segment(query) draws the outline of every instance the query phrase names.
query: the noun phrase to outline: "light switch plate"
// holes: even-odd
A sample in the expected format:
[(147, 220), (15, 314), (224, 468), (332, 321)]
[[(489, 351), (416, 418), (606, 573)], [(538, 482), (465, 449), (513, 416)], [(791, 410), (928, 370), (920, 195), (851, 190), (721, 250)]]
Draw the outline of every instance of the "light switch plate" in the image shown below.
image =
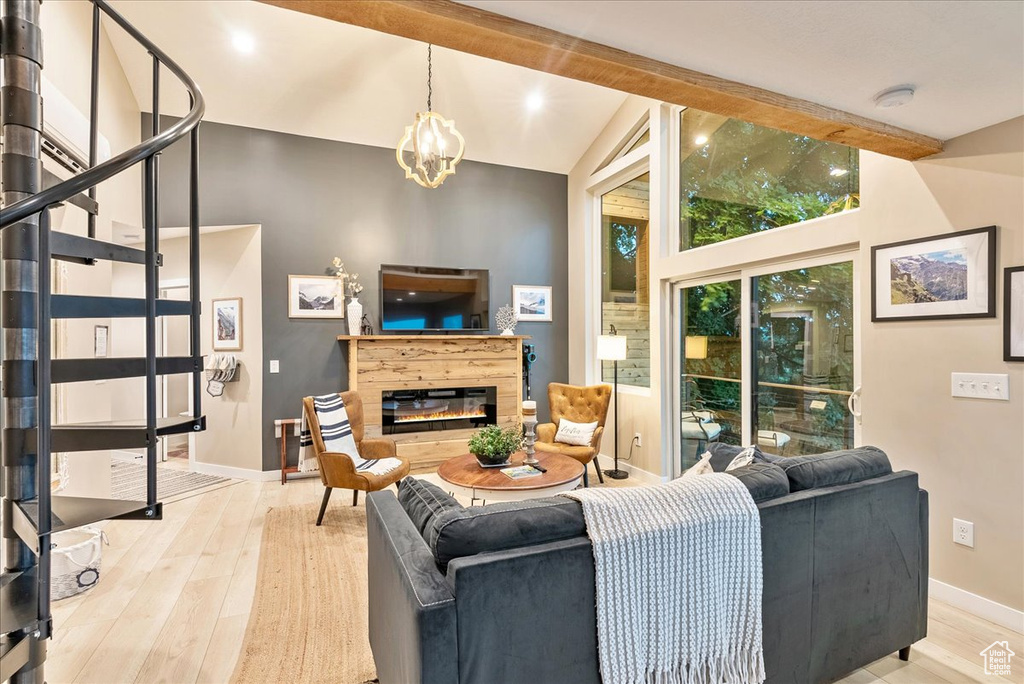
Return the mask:
[(273, 359), (275, 360), (270, 360), (269, 365), (269, 372), (272, 374), (280, 372), (279, 360)]
[(961, 373), (953, 372), (952, 377), (952, 396), (970, 398), (1009, 401), (1009, 385), (1008, 374), (995, 374)]

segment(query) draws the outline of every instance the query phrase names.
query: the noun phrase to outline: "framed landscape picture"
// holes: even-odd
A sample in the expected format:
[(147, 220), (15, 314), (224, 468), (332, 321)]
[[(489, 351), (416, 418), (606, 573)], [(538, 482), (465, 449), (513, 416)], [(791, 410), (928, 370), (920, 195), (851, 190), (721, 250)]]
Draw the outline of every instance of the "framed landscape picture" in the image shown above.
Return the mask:
[(876, 246), (872, 247), (872, 321), (977, 318), (994, 317), (996, 296), (996, 227), (992, 226), (943, 235)]
[(288, 275), (288, 314), (290, 318), (340, 319), (345, 317), (345, 311), (343, 291), (343, 278), (331, 276), (314, 276)]
[(242, 349), (242, 298), (212, 299), (213, 351), (237, 351)]
[(552, 321), (552, 313), (551, 304), (552, 288), (548, 286), (528, 286), (514, 285), (512, 301), (519, 321), (541, 321), (548, 322)]
[(1004, 361), (1024, 361), (1024, 266), (1005, 268), (1004, 277)]

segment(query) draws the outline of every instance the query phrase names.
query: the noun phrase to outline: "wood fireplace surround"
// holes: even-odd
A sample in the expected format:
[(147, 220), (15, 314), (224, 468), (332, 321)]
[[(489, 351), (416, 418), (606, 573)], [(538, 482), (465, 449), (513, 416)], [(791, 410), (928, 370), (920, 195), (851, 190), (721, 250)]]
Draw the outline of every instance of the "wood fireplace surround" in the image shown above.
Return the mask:
[(468, 439), (477, 429), (450, 422), (456, 429), (437, 429), (450, 425), (425, 420), (422, 430), (394, 431), (385, 427), (383, 395), (389, 392), (388, 407), (392, 411), (395, 392), (405, 401), (418, 392), (416, 407), (422, 407), (453, 390), (495, 388), (496, 407), (493, 411), (497, 424), (503, 426), (513, 425), (521, 421), (522, 386), (522, 344), (525, 336), (461, 335), (381, 335), (357, 336), (341, 335), (337, 340), (348, 348), (348, 389), (358, 391), (363, 399), (366, 437), (388, 436), (396, 441), (399, 455), (409, 460), (413, 472), (431, 472), (447, 458), (466, 453)]

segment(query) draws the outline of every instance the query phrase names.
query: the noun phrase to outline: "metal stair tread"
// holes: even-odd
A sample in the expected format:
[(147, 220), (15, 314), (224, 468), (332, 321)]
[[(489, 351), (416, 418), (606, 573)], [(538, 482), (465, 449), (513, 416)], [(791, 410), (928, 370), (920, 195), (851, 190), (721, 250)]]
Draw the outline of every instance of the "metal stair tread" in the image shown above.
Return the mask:
[[(50, 244), (51, 254), (54, 258), (70, 258), (84, 260), (100, 259), (125, 263), (145, 264), (146, 254), (144, 250), (123, 245), (69, 233), (52, 231)], [(162, 256), (158, 253), (156, 257), (158, 266), (162, 263)]]
[[(148, 508), (146, 502), (115, 499), (106, 499), (83, 497), (53, 496), (51, 500), (51, 514), (52, 532), (59, 532), (106, 520), (120, 518), (142, 512)], [(38, 530), (38, 501), (34, 499), (15, 503)]]
[(3, 573), (0, 577), (0, 634), (4, 634), (30, 626), (37, 618), (36, 610), (37, 606), (37, 565), (25, 571), (19, 572)]
[[(14, 637), (0, 641), (0, 681), (7, 681), (28, 662), (30, 642), (27, 637), (13, 638)], [(4, 613), (0, 613), (1, 618)]]
[[(54, 453), (92, 451), (112, 449), (123, 449), (146, 448), (149, 443), (148, 430), (145, 419), (131, 419), (75, 423), (55, 425), (51, 427), (51, 448)], [(157, 419), (155, 432), (157, 437), (205, 430), (205, 416), (172, 416)], [(31, 441), (36, 440), (36, 429), (25, 430), (25, 439)]]
[[(59, 319), (102, 318), (145, 318), (146, 299), (142, 298), (54, 294), (51, 298), (52, 318)], [(191, 302), (187, 300), (178, 300), (156, 299), (156, 316), (191, 316)]]
[[(75, 358), (55, 359), (51, 361), (51, 383), (77, 382), (106, 379), (115, 379), (145, 376), (145, 357), (100, 357), (98, 358)], [(156, 375), (166, 375), (197, 372), (203, 370), (203, 356), (170, 356), (156, 358)]]

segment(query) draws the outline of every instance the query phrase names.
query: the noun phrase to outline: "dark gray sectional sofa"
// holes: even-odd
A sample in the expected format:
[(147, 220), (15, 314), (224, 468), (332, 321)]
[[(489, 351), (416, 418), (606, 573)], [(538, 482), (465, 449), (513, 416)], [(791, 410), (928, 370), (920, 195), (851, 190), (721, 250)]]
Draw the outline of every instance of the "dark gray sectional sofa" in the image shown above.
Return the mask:
[[(563, 497), (464, 509), (437, 487), (407, 477), (397, 497), (391, 492), (370, 493), (367, 502), (369, 561), (369, 636), (381, 684), (600, 683), (598, 668), (593, 555), (579, 504)], [(927, 633), (928, 499), (914, 472), (893, 472), (885, 453), (871, 446), (853, 450), (753, 464), (730, 472), (746, 484), (759, 508), (762, 524), (764, 654), (770, 684), (831, 682), (889, 653), (909, 647)], [(725, 469), (737, 448), (720, 446), (711, 461), (716, 470)]]

